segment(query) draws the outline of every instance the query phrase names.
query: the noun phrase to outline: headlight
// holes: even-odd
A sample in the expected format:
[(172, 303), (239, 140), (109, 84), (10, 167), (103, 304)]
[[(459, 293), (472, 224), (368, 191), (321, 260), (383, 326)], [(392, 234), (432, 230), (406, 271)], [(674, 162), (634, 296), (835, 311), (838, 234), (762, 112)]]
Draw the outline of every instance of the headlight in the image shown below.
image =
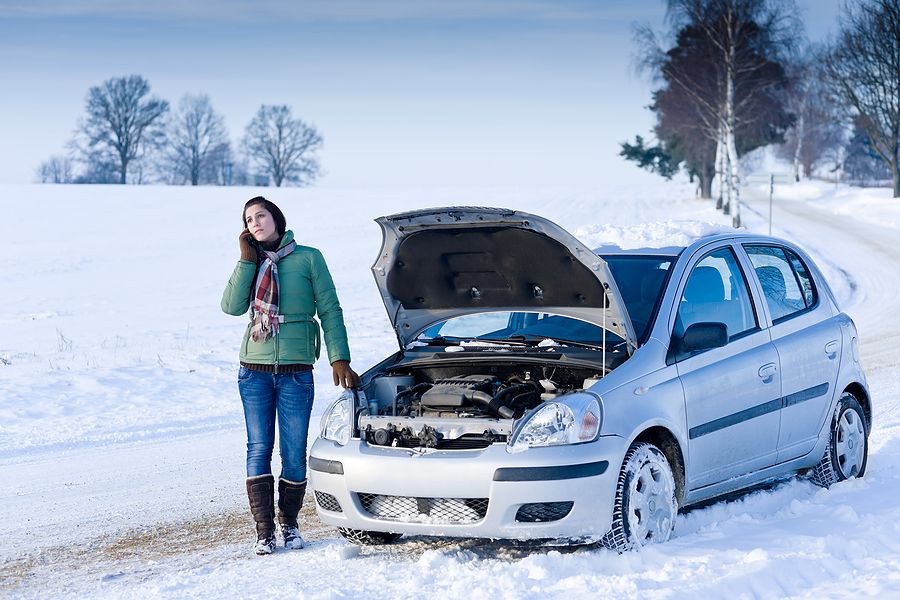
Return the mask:
[(592, 441), (598, 436), (601, 422), (601, 412), (598, 400), (594, 395), (577, 393), (562, 397), (558, 400), (541, 405), (523, 418), (514, 431), (509, 442), (508, 451), (517, 452), (530, 448), (576, 444)]
[(349, 391), (345, 391), (331, 406), (325, 413), (322, 418), (321, 425), (321, 436), (322, 438), (334, 441), (341, 445), (347, 444), (350, 439), (353, 427), (353, 397)]

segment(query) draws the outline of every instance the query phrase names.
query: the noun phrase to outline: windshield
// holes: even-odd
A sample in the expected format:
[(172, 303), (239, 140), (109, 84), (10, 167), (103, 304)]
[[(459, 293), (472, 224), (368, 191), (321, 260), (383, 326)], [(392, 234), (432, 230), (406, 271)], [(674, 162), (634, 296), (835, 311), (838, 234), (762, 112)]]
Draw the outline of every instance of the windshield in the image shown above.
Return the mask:
[[(432, 326), (421, 333), (417, 338), (418, 343), (437, 340), (452, 341), (471, 341), (513, 343), (529, 343), (549, 345), (553, 342), (595, 346), (600, 347), (604, 339), (601, 327), (592, 323), (569, 317), (549, 313), (531, 312), (509, 312), (501, 311), (455, 317)], [(621, 338), (615, 334), (607, 331), (605, 337), (606, 344), (623, 342)]]
[(644, 255), (638, 256), (604, 255), (602, 257), (609, 267), (629, 314), (638, 343), (642, 342), (649, 329), (650, 322), (655, 313), (668, 277), (669, 270), (676, 257)]

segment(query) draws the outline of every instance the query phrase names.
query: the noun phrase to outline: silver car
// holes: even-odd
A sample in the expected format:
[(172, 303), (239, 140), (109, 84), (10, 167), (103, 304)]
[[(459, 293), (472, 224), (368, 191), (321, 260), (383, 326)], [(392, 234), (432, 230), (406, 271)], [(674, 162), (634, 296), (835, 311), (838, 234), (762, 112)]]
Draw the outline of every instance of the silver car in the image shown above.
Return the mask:
[(803, 251), (785, 240), (737, 232), (702, 238), (686, 247), (596, 254), (554, 223), (534, 215), (512, 210), (464, 207), (422, 210), (378, 218), (385, 240), (372, 270), (399, 341), (399, 351), (363, 374), (361, 388), (344, 393), (324, 414), (320, 434), (309, 453), (310, 479), (320, 519), (357, 544), (388, 543), (405, 534), (520, 539), (545, 538), (596, 541), (618, 551), (669, 539), (678, 509), (793, 472), (801, 472), (822, 486), (865, 474), (872, 411), (870, 396), (859, 360), (857, 333), (851, 318), (840, 311), (822, 274)]

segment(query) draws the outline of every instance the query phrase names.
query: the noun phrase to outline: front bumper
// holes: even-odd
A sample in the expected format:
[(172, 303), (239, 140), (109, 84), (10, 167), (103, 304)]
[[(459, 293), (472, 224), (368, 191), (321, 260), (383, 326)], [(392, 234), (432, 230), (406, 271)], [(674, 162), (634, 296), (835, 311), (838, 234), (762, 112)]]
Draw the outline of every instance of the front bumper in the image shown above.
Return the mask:
[[(611, 521), (617, 478), (625, 452), (623, 439), (616, 436), (603, 436), (594, 442), (580, 445), (530, 449), (516, 454), (507, 453), (505, 444), (495, 444), (483, 450), (422, 451), (372, 446), (357, 439), (342, 447), (330, 440), (316, 439), (310, 454), (309, 480), (317, 498), (316, 508), (320, 519), (326, 524), (353, 529), (438, 536), (514, 539), (563, 538), (598, 538), (608, 531)], [(571, 502), (571, 509), (561, 518), (550, 521), (534, 517), (533, 508), (567, 506)], [(397, 498), (420, 509), (388, 515), (372, 507), (394, 503)], [(440, 504), (462, 507), (462, 514), (433, 509)], [(477, 505), (477, 513), (466, 507)]]

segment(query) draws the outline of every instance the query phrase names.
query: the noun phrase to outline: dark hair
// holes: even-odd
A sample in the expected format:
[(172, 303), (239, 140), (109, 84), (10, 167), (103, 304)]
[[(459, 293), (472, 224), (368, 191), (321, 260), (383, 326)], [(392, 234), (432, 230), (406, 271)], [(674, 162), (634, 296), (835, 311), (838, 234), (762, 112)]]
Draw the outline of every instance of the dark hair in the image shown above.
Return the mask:
[(286, 218), (280, 209), (272, 202), (262, 196), (257, 196), (248, 200), (244, 207), (242, 214), (242, 227), (246, 229), (246, 212), (249, 207), (257, 204), (261, 205), (271, 214), (275, 221), (277, 232), (279, 236), (283, 236), (286, 230)]

